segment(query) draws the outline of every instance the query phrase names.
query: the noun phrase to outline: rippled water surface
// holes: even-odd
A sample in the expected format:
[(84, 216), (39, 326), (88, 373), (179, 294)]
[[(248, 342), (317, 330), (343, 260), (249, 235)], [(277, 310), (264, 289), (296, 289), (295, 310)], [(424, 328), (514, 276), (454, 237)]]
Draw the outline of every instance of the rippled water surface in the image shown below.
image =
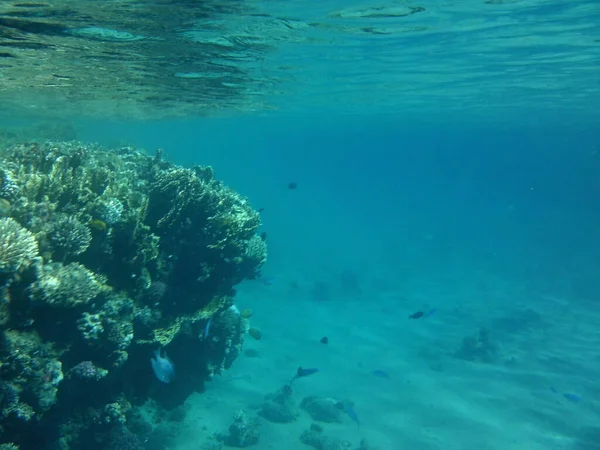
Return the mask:
[(316, 108), (337, 113), (384, 113), (428, 116), (454, 113), (496, 120), (526, 113), (561, 116), (566, 121), (593, 121), (600, 98), (600, 4), (594, 0), (560, 0), (365, 1), (178, 1), (100, 1), (60, 0), (49, 2), (1, 2), (0, 7), (0, 99), (6, 112), (52, 114), (147, 118), (274, 111), (301, 112)]

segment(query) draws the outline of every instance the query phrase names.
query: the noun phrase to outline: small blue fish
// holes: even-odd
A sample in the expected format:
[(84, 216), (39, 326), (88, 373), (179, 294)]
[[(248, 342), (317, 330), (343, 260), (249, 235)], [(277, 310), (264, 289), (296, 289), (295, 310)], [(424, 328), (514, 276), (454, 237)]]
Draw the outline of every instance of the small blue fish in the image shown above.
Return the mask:
[(261, 277), (260, 279), (263, 285), (266, 286), (271, 286), (275, 283), (276, 279), (276, 278), (271, 276), (267, 276), (265, 277)]
[(373, 375), (379, 378), (390, 379), (391, 379), (390, 375), (386, 372), (383, 370), (378, 369), (371, 372), (372, 374)]
[(435, 308), (433, 308), (426, 313), (423, 318), (427, 318), (433, 316), (437, 311), (437, 309)]
[(582, 399), (581, 397), (575, 394), (569, 393), (564, 393), (563, 396), (566, 399), (574, 403), (579, 403)]
[(351, 419), (353, 421), (357, 424), (357, 428), (360, 428), (360, 422), (358, 417), (356, 413), (353, 408), (349, 405), (344, 405), (344, 411)]
[(158, 380), (164, 383), (170, 383), (173, 379), (175, 375), (175, 371), (173, 362), (169, 358), (164, 350), (162, 349), (156, 349), (154, 352), (155, 357), (151, 359), (151, 363), (154, 373)]

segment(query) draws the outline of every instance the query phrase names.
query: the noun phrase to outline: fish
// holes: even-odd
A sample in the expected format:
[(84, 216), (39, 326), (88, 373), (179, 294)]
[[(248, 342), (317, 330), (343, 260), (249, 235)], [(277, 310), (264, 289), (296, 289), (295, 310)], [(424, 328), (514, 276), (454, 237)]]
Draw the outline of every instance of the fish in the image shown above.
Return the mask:
[(574, 403), (579, 403), (582, 399), (581, 397), (575, 394), (569, 393), (564, 393), (563, 396), (566, 399)]
[(267, 276), (265, 277), (261, 277), (260, 280), (264, 286), (272, 286), (276, 280), (276, 278), (275, 277)]
[(151, 358), (151, 362), (152, 368), (156, 377), (160, 381), (167, 384), (171, 382), (175, 375), (175, 371), (173, 363), (162, 348), (154, 350), (154, 358)]
[(420, 311), (416, 312), (410, 315), (409, 314), (409, 319), (415, 319), (415, 320), (427, 318), (433, 315), (437, 312), (437, 308), (432, 308), (434, 309), (430, 309), (428, 312)]
[(387, 379), (391, 379), (391, 378), (389, 374), (383, 370), (378, 369), (371, 372), (372, 374), (373, 375), (377, 377)]
[(203, 334), (203, 339), (206, 340), (210, 332), (210, 327), (212, 320), (213, 315), (208, 320), (205, 326)]
[(311, 368), (305, 369), (301, 367), (300, 366), (297, 370), (296, 378), (298, 378), (308, 376), (318, 372), (318, 369), (316, 368)]
[(357, 424), (357, 428), (360, 428), (360, 421), (358, 417), (358, 416), (354, 410), (352, 405), (347, 402), (342, 401), (337, 403), (338, 408), (342, 409), (350, 418), (351, 420)]
[(305, 369), (301, 367), (299, 367), (296, 374), (291, 380), (289, 383), (290, 386), (296, 379), (301, 378), (317, 373), (319, 370), (316, 368), (311, 368)]
[(328, 344), (329, 341), (327, 336), (323, 336), (320, 340), (320, 343), (324, 344)]
[(298, 185), (297, 182), (289, 182), (287, 186), (287, 187), (289, 190), (293, 190), (297, 189)]
[(424, 316), (424, 318), (427, 318), (433, 316), (437, 311), (437, 309), (435, 308), (431, 308)]

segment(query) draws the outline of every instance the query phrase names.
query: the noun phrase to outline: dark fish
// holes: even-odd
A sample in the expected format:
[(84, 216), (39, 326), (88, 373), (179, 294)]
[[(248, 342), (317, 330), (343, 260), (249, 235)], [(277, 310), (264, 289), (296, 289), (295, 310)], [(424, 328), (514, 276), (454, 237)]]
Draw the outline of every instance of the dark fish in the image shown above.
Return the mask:
[(391, 378), (389, 374), (383, 370), (378, 369), (373, 371), (372, 370), (372, 374), (377, 377), (386, 379), (390, 379)]
[(296, 379), (305, 377), (317, 373), (319, 370), (315, 368), (311, 368), (305, 369), (301, 367), (299, 367), (295, 376), (290, 380), (289, 385), (290, 387), (292, 384)]
[(298, 186), (296, 182), (292, 182), (288, 183), (287, 187), (289, 190), (293, 190), (297, 189)]
[(298, 378), (304, 377), (317, 373), (319, 370), (316, 368), (309, 368), (307, 369), (300, 367), (297, 370), (297, 372), (295, 377)]
[(268, 236), (266, 232), (263, 232), (259, 235), (262, 241), (266, 241), (267, 237)]
[(257, 213), (262, 213), (263, 212), (265, 208), (263, 207), (259, 208), (257, 211), (259, 212)]
[(420, 319), (424, 317), (425, 315), (425, 313), (421, 311), (419, 311), (414, 313), (410, 315), (409, 314), (409, 319)]
[(321, 338), (320, 341), (323, 344), (328, 344), (328, 338), (329, 337), (325, 336)]

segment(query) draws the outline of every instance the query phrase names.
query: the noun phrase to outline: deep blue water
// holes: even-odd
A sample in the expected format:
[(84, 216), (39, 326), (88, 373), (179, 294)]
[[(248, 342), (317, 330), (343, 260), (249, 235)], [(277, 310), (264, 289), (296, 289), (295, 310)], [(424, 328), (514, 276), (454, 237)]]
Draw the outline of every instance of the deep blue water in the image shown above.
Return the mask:
[[(357, 266), (387, 266), (390, 270), (423, 260), (441, 266), (451, 263), (454, 254), (469, 256), (513, 274), (527, 274), (542, 277), (578, 272), (583, 278), (598, 261), (600, 243), (596, 237), (600, 214), (599, 204), (600, 136), (596, 130), (521, 124), (494, 126), (413, 124), (388, 118), (329, 116), (325, 117), (210, 119), (167, 123), (90, 126), (86, 134), (90, 139), (112, 143), (116, 138), (150, 149), (162, 147), (170, 158), (184, 165), (209, 164), (215, 168), (218, 177), (248, 197), (255, 208), (264, 208), (263, 221), (270, 238), (269, 270), (281, 270), (282, 265), (312, 266), (315, 262)], [(600, 288), (593, 277), (579, 286), (588, 295), (597, 295)], [(404, 256), (403, 249), (420, 241), (425, 249), (421, 255)], [(285, 188), (289, 181), (298, 182), (298, 190), (290, 191)]]

